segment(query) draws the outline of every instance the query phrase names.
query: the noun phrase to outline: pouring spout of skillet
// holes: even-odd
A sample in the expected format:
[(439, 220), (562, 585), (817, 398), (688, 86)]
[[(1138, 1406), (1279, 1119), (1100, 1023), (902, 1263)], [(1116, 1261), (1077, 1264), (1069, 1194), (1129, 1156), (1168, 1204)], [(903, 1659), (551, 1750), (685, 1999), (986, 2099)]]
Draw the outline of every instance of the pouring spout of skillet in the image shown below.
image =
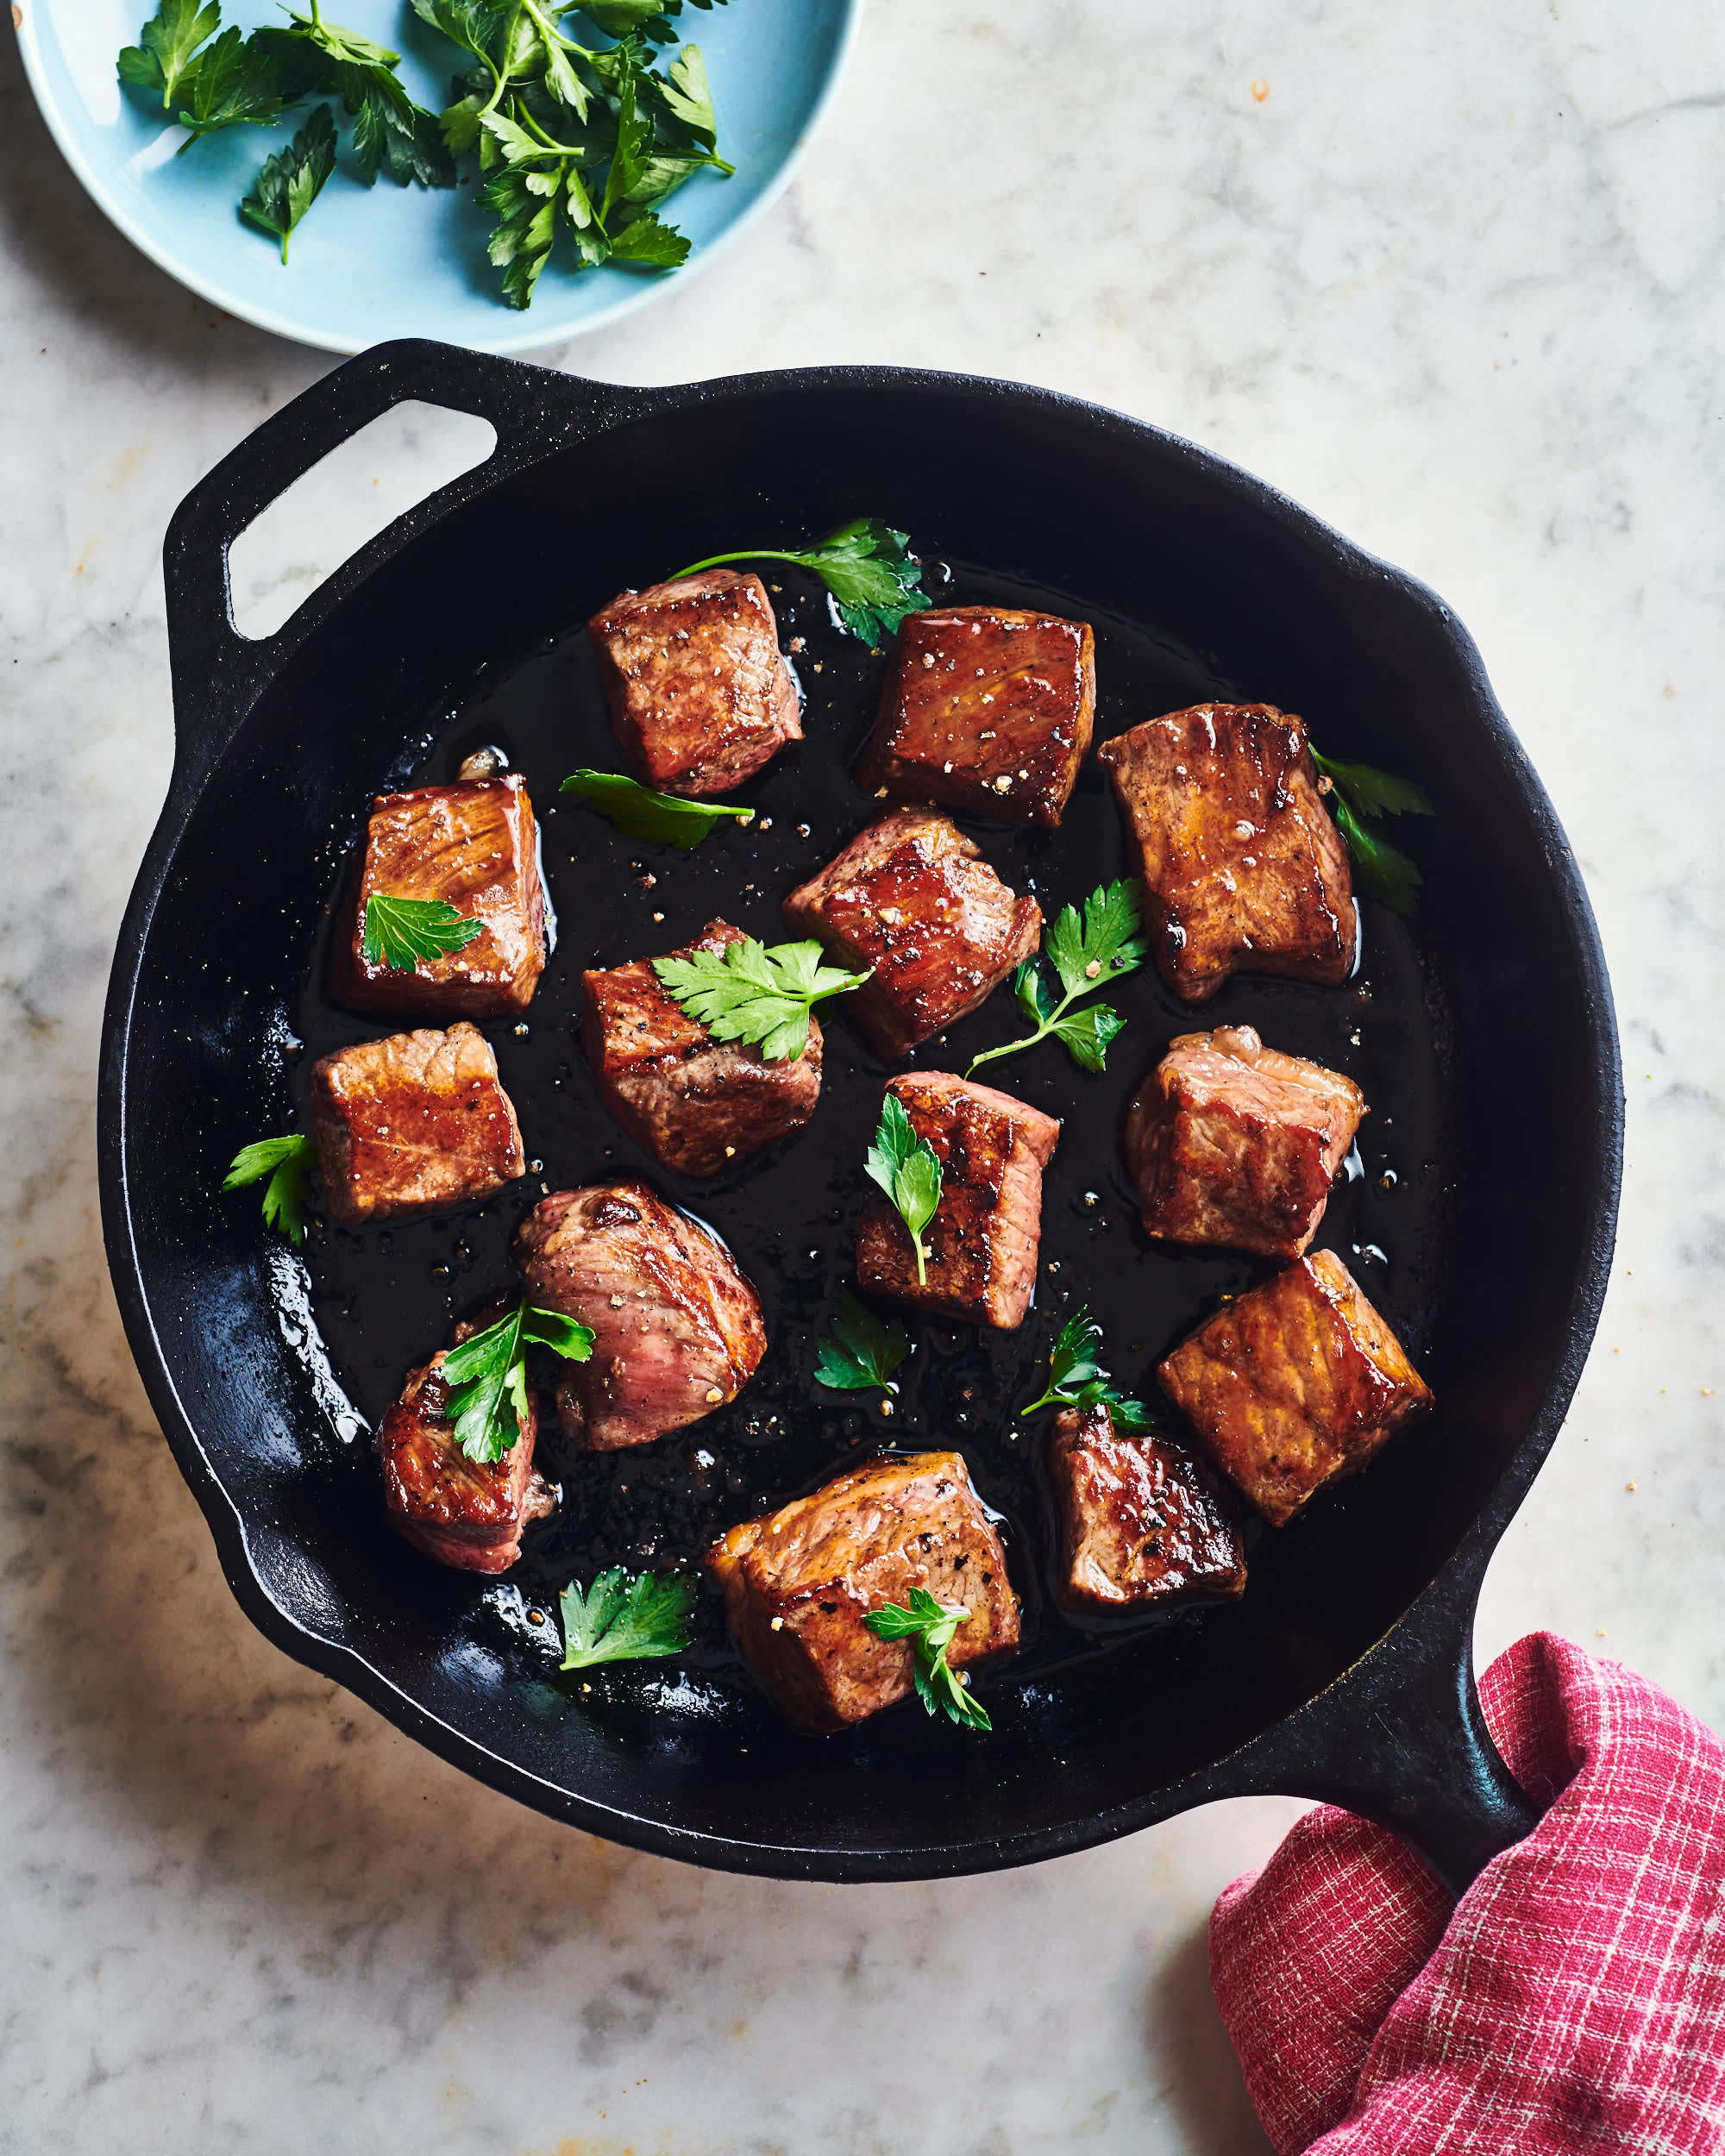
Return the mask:
[[(181, 505), (166, 548), (178, 750), (172, 783), (119, 938), (103, 1044), (100, 1172), (110, 1263), (139, 1369), (243, 1608), (283, 1650), (348, 1687), (449, 1761), (540, 1810), (613, 1839), (720, 1868), (838, 1880), (939, 1877), (1078, 1850), (1218, 1796), (1271, 1789), (1333, 1799), (1402, 1832), (1457, 1889), (1532, 1821), (1484, 1731), (1470, 1668), (1471, 1616), (1484, 1566), (1560, 1426), (1591, 1338), (1609, 1265), (1621, 1165), (1622, 1094), (1609, 989), (1581, 876), (1466, 635), (1441, 602), (1245, 473), (1144, 423), (1026, 386), (887, 369), (819, 368), (638, 392), (417, 342), (381, 347), (342, 367), (241, 444)], [(815, 1348), (850, 1279), (862, 1151), (891, 1069), (844, 1015), (825, 1013), (822, 1098), (806, 1130), (700, 1182), (664, 1172), (605, 1112), (578, 1042), (580, 973), (684, 946), (716, 917), (776, 942), (779, 904), (881, 811), (851, 775), (872, 723), (884, 661), (842, 632), (812, 578), (762, 569), (803, 691), (802, 738), (731, 795), (757, 810), (686, 854), (643, 846), (555, 791), (566, 772), (618, 767), (584, 624), (619, 590), (746, 545), (793, 548), (861, 515), (908, 532), (939, 603), (1034, 609), (1095, 628), (1098, 743), (1162, 711), (1214, 699), (1298, 711), (1327, 754), (1407, 774), (1436, 804), (1416, 837), (1424, 887), (1411, 922), (1366, 902), (1361, 969), (1339, 988), (1238, 975), (1204, 1008), (1203, 1025), (1239, 1025), (1355, 1079), (1371, 1102), (1356, 1175), (1332, 1195), (1322, 1230), (1430, 1382), (1437, 1406), (1283, 1529), (1248, 1528), (1244, 1597), (1170, 1619), (1088, 1623), (1060, 1613), (1036, 1396), (1063, 1317), (1089, 1304), (1122, 1387), (1141, 1395), (1179, 1336), (1264, 1275), (1264, 1260), (1151, 1245), (1123, 1163), (1126, 1106), (1190, 1012), (1147, 967), (1115, 996), (1127, 1025), (1095, 1077), (1050, 1043), (987, 1074), (1063, 1126), (1045, 1189), (1035, 1304), (1018, 1332), (921, 1323), (894, 1414), (813, 1382)], [(475, 1210), (355, 1233), (324, 1225), (298, 1254), (219, 1188), (229, 1158), (259, 1136), (306, 1127), (310, 1062), (381, 1030), (327, 997), (328, 944), (373, 797), (455, 779), (465, 755), (495, 743), (532, 791), (560, 936), (525, 1018), (487, 1026), (534, 1170)], [(753, 1382), (706, 1422), (624, 1454), (539, 1455), (563, 1500), (500, 1580), (442, 1570), (382, 1530), (367, 1426), (460, 1319), (512, 1288), (509, 1238), (544, 1190), (639, 1175), (714, 1227), (760, 1294), (770, 1348)], [(555, 1681), (555, 1589), (603, 1565), (687, 1563), (721, 1529), (799, 1495), (885, 1444), (959, 1450), (994, 1507), (1022, 1607), (1020, 1654), (980, 1677), (992, 1733), (957, 1731), (907, 1703), (826, 1738), (791, 1732), (735, 1657), (709, 1589), (687, 1656)], [(272, 639), (239, 638), (226, 603), (225, 548), (266, 503), (382, 409), (412, 398), (488, 417), (499, 449), (344, 565)], [(1059, 825), (967, 824), (1004, 881), (1053, 913), (1129, 867), (1116, 808), (1092, 756)], [(917, 1053), (922, 1067), (957, 1071), (1019, 1025), (1004, 992)]]

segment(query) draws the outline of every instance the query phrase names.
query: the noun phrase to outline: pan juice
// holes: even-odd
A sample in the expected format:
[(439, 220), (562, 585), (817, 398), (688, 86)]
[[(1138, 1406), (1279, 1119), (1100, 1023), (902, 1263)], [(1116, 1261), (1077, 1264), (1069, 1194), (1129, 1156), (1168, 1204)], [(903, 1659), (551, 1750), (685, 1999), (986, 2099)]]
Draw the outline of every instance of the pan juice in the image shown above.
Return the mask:
[[(436, 1566), (376, 1526), (405, 1620), (494, 1658), (553, 1696), (558, 1588), (606, 1568), (692, 1567), (724, 1527), (812, 1489), (883, 1447), (963, 1451), (979, 1494), (998, 1514), (1024, 1614), (1021, 1652), (972, 1677), (996, 1718), (1016, 1689), (1042, 1698), (1063, 1669), (1155, 1631), (1170, 1709), (1183, 1690), (1300, 1653), (1302, 1608), (1320, 1609), (1347, 1576), (1371, 1592), (1377, 1553), (1431, 1467), (1429, 1417), (1281, 1532), (1246, 1516), (1248, 1585), (1243, 1601), (1133, 1619), (1068, 1618), (1053, 1603), (1056, 1521), (1040, 1460), (1053, 1415), (1017, 1413), (1044, 1389), (1053, 1337), (1081, 1304), (1103, 1329), (1103, 1360), (1123, 1392), (1157, 1401), (1156, 1363), (1207, 1314), (1276, 1269), (1271, 1260), (1153, 1245), (1143, 1231), (1120, 1138), (1126, 1104), (1175, 1035), (1234, 1024), (1355, 1079), (1371, 1108), (1316, 1239), (1341, 1256), (1421, 1368), (1446, 1255), (1446, 997), (1410, 924), (1364, 899), (1363, 959), (1342, 988), (1238, 976), (1201, 1007), (1182, 1006), (1149, 964), (1108, 992), (1126, 1022), (1100, 1076), (1081, 1071), (1057, 1041), (986, 1067), (985, 1081), (1063, 1119), (1045, 1179), (1036, 1304), (1013, 1334), (897, 1313), (914, 1344), (888, 1413), (878, 1394), (831, 1393), (814, 1382), (816, 1348), (853, 1280), (855, 1225), (869, 1185), (862, 1172), (887, 1076), (906, 1067), (963, 1071), (974, 1055), (1025, 1030), (1007, 984), (947, 1034), (891, 1065), (829, 1004), (821, 1101), (810, 1125), (777, 1147), (707, 1180), (676, 1175), (634, 1145), (604, 1110), (578, 1040), (581, 971), (670, 951), (718, 916), (770, 943), (787, 938), (778, 901), (882, 810), (850, 777), (873, 722), (884, 661), (835, 628), (824, 589), (797, 569), (762, 567), (805, 697), (805, 739), (731, 796), (757, 809), (752, 825), (724, 824), (690, 854), (642, 844), (556, 789), (569, 771), (621, 767), (581, 627), (496, 663), (432, 714), (404, 714), (404, 755), (375, 774), (375, 788), (452, 782), (467, 755), (495, 745), (525, 778), (540, 821), (545, 881), (561, 931), (525, 1018), (483, 1023), (520, 1121), (530, 1175), (477, 1209), (357, 1233), (313, 1225), (305, 1244), (313, 1312), (339, 1387), (374, 1428), (408, 1373), (447, 1343), (452, 1323), (520, 1288), (509, 1247), (516, 1224), (547, 1191), (637, 1175), (716, 1230), (761, 1295), (770, 1348), (736, 1401), (649, 1446), (584, 1453), (542, 1413), (536, 1463), (562, 1495), (556, 1516), (528, 1530), (521, 1563), (501, 1585)], [(1276, 702), (1276, 680), (1226, 681), (1145, 624), (964, 563), (928, 563), (924, 580), (938, 603), (1035, 608), (1091, 621), (1096, 635), (1097, 743), (1157, 713), (1207, 699)], [(666, 1719), (735, 1712), (748, 1729), (768, 1710), (726, 1634), (719, 1595), (709, 1583), (696, 1605), (694, 1647), (678, 1662), (598, 1670), (568, 1689), (631, 1741), (663, 1742)], [(1035, 895), (1047, 919), (1132, 867), (1123, 818), (1092, 755), (1058, 831), (957, 818), (1010, 887)], [(331, 926), (353, 855), (333, 879), (289, 1022), (305, 1045), (288, 1075), (301, 1128), (309, 1128), (309, 1067), (332, 1049), (420, 1021), (340, 1011), (324, 995)], [(913, 1708), (822, 1743), (883, 1757), (930, 1741)], [(330, 1502), (380, 1511), (376, 1469), (362, 1443), (329, 1462)], [(1326, 713), (1302, 713), (1322, 745)], [(354, 804), (356, 844), (368, 801)]]

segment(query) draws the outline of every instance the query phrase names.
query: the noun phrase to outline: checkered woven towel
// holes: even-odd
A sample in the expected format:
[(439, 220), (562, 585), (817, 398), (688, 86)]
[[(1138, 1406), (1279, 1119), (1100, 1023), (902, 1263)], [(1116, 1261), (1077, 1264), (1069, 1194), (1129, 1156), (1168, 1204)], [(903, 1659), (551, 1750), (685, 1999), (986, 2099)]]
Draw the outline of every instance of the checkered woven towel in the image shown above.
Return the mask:
[(1314, 2156), (1718, 2156), (1725, 2148), (1725, 1746), (1653, 1685), (1545, 1633), (1518, 1642), (1486, 1671), (1480, 1690), (1489, 1727), (1519, 1783), (1547, 1810), (1532, 1837), (1497, 1857), (1453, 1905), (1425, 1865), (1383, 1829), (1327, 1807), (1304, 1817), (1264, 1867), (1226, 1890), (1211, 1921), (1214, 1993), (1267, 2133), (1282, 2156), (1310, 2149)]

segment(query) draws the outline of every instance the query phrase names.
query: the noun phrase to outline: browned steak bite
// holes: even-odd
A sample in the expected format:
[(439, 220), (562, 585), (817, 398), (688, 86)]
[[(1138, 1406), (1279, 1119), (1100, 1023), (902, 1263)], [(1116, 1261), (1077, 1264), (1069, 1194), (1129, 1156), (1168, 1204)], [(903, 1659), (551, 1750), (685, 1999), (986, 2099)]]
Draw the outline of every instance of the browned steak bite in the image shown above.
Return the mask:
[(616, 738), (637, 780), (661, 791), (687, 796), (720, 794), (752, 775), (785, 744), (802, 739), (797, 686), (779, 649), (775, 611), (759, 576), (719, 568), (642, 591), (622, 592), (590, 620), (589, 632)]
[(1098, 753), (1134, 830), (1158, 967), (1168, 985), (1189, 1003), (1207, 1000), (1236, 970), (1272, 974), (1334, 986), (1347, 978), (1356, 963), (1358, 924), (1346, 846), (1321, 799), (1301, 720), (1267, 705), (1201, 705), (1145, 722), (1103, 744)]
[(407, 1539), (440, 1563), (489, 1575), (505, 1571), (518, 1557), (523, 1527), (555, 1510), (554, 1495), (533, 1466), (537, 1421), (532, 1392), (517, 1442), (494, 1463), (471, 1461), (461, 1450), (445, 1412), (448, 1391), (441, 1373), (445, 1355), (439, 1351), (429, 1366), (411, 1371), (400, 1398), (386, 1411), (374, 1442), (384, 1471), (386, 1520)]
[(318, 1060), (310, 1074), (314, 1132), (329, 1216), (345, 1227), (433, 1212), (487, 1198), (526, 1171), (513, 1106), (499, 1083), (494, 1053), (475, 1027), (461, 1021), (446, 1031), (422, 1030), (354, 1045)]
[(1090, 625), (1032, 611), (963, 606), (912, 614), (902, 624), (886, 680), (877, 724), (858, 773), (859, 784), (898, 798), (936, 801), (1013, 822), (1058, 826), (1091, 736), (1095, 703), (1094, 636)]
[(1228, 1499), (1214, 1474), (1188, 1449), (1157, 1433), (1117, 1434), (1107, 1404), (1100, 1402), (1087, 1410), (1065, 1409), (1057, 1416), (1047, 1447), (1047, 1467), (1061, 1517), (1058, 1603), (1070, 1611), (1105, 1613), (1188, 1601), (1233, 1598), (1243, 1593), (1246, 1575), (1242, 1545)]
[(863, 1288), (957, 1319), (1012, 1330), (1023, 1321), (1033, 1292), (1039, 1240), (1043, 1172), (1052, 1155), (1061, 1127), (1057, 1120), (1001, 1092), (941, 1072), (919, 1072), (894, 1078), (886, 1089), (899, 1099), (918, 1137), (926, 1140), (941, 1162), (943, 1181), (938, 1207), (923, 1238), (928, 1252), (925, 1285), (919, 1285), (913, 1238), (886, 1194), (870, 1194), (858, 1225), (856, 1273)]
[(977, 1007), (1007, 974), (1038, 947), (1042, 916), (1034, 899), (1014, 895), (949, 818), (930, 810), (909, 808), (893, 812), (865, 830), (819, 874), (785, 898), (781, 911), (793, 932), (820, 940), (832, 961), (851, 970), (874, 969), (872, 980), (845, 1000), (876, 1050), (888, 1057), (899, 1057)]
[(906, 1608), (912, 1589), (924, 1588), (942, 1603), (963, 1604), (970, 1612), (946, 1651), (954, 1669), (1016, 1649), (1019, 1610), (998, 1534), (970, 1484), (965, 1462), (957, 1452), (936, 1451), (877, 1459), (773, 1514), (732, 1527), (707, 1553), (706, 1563), (723, 1586), (730, 1625), (742, 1651), (782, 1713), (801, 1729), (835, 1731), (891, 1705), (913, 1689), (912, 1643), (877, 1639), (863, 1620), (889, 1601)]
[[(710, 1175), (806, 1125), (819, 1102), (824, 1042), (819, 1024), (811, 1016), (809, 1040), (800, 1058), (768, 1062), (758, 1046), (718, 1041), (669, 994), (648, 959), (607, 970), (586, 972), (582, 1040), (605, 1103), (624, 1129), (668, 1167), (689, 1175)], [(696, 951), (718, 951), (745, 939), (742, 930), (714, 919), (693, 943), (667, 956), (686, 958)]]
[[(350, 1007), (476, 1017), (514, 1014), (529, 1005), (547, 957), (536, 820), (522, 778), (511, 775), (377, 797), (370, 818), (363, 864), (334, 948), (332, 991), (336, 1000)], [(365, 958), (363, 944), (367, 902), (374, 894), (449, 904), (463, 918), (480, 920), (482, 931), (461, 949), (419, 960), (412, 970), (398, 970)]]
[(591, 1360), (566, 1367), (557, 1394), (560, 1423), (568, 1435), (593, 1451), (642, 1445), (698, 1420), (733, 1399), (757, 1367), (768, 1344), (757, 1295), (716, 1237), (638, 1181), (623, 1181), (553, 1194), (537, 1204), (516, 1232), (515, 1250), (532, 1303), (561, 1313), (594, 1331)]
[(1158, 1368), (1161, 1383), (1207, 1443), (1218, 1463), (1266, 1519), (1283, 1525), (1325, 1484), (1363, 1469), (1391, 1434), (1432, 1401), (1431, 1392), (1339, 1257), (1323, 1251), (1302, 1259), (1225, 1307), (1186, 1339)]
[(1239, 1026), (1177, 1037), (1127, 1110), (1125, 1142), (1128, 1168), (1138, 1185), (1146, 1232), (1174, 1243), (1239, 1249), (1289, 1259), (1304, 1254), (1322, 1218), (1333, 1178), (1367, 1107), (1354, 1082), (1312, 1062), (1264, 1048), (1254, 1028)]

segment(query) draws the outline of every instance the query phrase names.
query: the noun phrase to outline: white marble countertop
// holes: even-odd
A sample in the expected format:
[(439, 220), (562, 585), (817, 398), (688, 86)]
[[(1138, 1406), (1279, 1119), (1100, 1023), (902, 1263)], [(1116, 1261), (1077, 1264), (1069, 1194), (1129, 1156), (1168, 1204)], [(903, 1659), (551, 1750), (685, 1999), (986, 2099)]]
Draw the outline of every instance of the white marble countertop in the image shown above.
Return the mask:
[[(1267, 1853), (1297, 1808), (1277, 1800), (1214, 1807), (1111, 1847), (1023, 1872), (935, 1885), (834, 1890), (711, 1876), (589, 1841), (473, 1785), (263, 1642), (238, 1612), (135, 1380), (103, 1269), (94, 1181), (95, 1044), (112, 936), (167, 777), (171, 734), (159, 548), (171, 509), (210, 463), (330, 363), (212, 315), (136, 254), (79, 193), (36, 120), (10, 42), (0, 41), (0, 619), (6, 691), (4, 1141), (3, 1759), (6, 2082), (0, 2148), (37, 2153), (357, 2150), (662, 2156), (1227, 2153), (1263, 2147), (1208, 1996), (1203, 1926), (1218, 1887)], [(1725, 331), (1725, 16), (1702, 0), (1433, 10), (1402, 0), (1105, 6), (1098, 0), (873, 0), (850, 76), (795, 187), (729, 256), (626, 326), (545, 355), (558, 367), (640, 383), (820, 360), (911, 362), (1033, 379), (1138, 413), (1226, 454), (1438, 588), (1466, 623), (1578, 847), (1615, 974), (1628, 1075), (1628, 1168), (1618, 1262), (1597, 1347), (1557, 1449), (1491, 1567), (1477, 1629), (1481, 1659), (1535, 1625), (1626, 1660), (1725, 1727), (1717, 1303), (1725, 1275), (1721, 1028), (1722, 344)]]

